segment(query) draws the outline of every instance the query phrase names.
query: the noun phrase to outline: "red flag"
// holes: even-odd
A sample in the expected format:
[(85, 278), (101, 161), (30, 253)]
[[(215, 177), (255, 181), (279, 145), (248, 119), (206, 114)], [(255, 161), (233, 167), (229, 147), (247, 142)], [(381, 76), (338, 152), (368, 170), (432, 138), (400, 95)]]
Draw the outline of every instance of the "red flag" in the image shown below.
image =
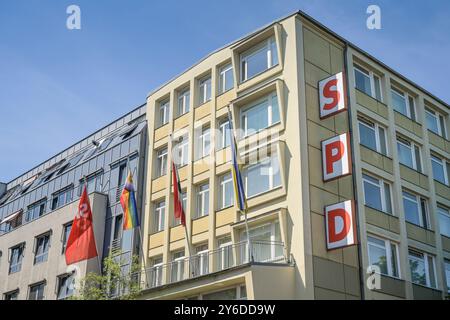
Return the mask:
[(178, 175), (177, 169), (173, 161), (172, 162), (172, 175), (173, 179), (174, 197), (174, 215), (176, 219), (181, 219), (181, 224), (186, 227), (185, 214), (184, 209), (182, 204), (181, 193), (181, 187)]
[(98, 256), (95, 241), (92, 219), (92, 214), (89, 199), (87, 193), (86, 185), (85, 184), (83, 191), (78, 207), (78, 212), (73, 221), (71, 231), (68, 239), (65, 253), (66, 263), (68, 265)]

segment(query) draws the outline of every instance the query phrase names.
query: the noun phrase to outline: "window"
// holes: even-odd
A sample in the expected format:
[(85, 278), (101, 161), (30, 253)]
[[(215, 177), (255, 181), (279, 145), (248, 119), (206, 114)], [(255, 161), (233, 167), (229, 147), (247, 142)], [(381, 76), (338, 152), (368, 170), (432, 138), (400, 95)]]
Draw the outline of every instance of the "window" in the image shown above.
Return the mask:
[(443, 235), (450, 238), (450, 210), (442, 206), (438, 205), (437, 208), (438, 215), (441, 235)]
[(242, 123), (244, 131), (245, 136), (255, 133), (268, 127), (280, 122), (280, 119), (278, 103), (278, 98), (276, 92), (274, 92), (259, 100), (250, 106), (242, 109), (241, 114)]
[[(181, 194), (182, 206), (183, 209), (185, 213), (186, 212), (187, 204), (187, 192), (186, 190), (182, 190)], [(173, 221), (173, 226), (177, 226), (181, 224), (181, 218), (175, 218), (174, 216)]]
[[(121, 163), (119, 167), (118, 185), (119, 189), (121, 189), (122, 189), (125, 184), (127, 176), (127, 162), (123, 162), (125, 163)], [(123, 190), (119, 190), (121, 191)]]
[(73, 193), (73, 186), (69, 187), (57, 192), (53, 195), (51, 209), (54, 210), (63, 206), (67, 204), (72, 201)]
[(449, 185), (448, 171), (448, 167), (449, 165), (445, 160), (433, 155), (431, 155), (431, 160), (433, 176), (434, 180), (441, 182), (443, 184)]
[(270, 37), (270, 38), (264, 41), (250, 49), (246, 51), (240, 55), (241, 75), (241, 82), (248, 80), (270, 68), (278, 64), (278, 58), (277, 47), (276, 42), (274, 37)]
[(355, 65), (354, 69), (355, 79), (356, 88), (361, 91), (374, 98), (380, 101), (382, 101), (381, 81), (379, 76), (375, 75), (372, 71), (368, 71), (361, 67)]
[(197, 142), (196, 148), (197, 152), (197, 159), (200, 159), (209, 155), (210, 153), (210, 146), (211, 142), (210, 133), (210, 129), (209, 127), (207, 128), (203, 128), (201, 132), (198, 137)]
[(400, 163), (419, 172), (422, 172), (421, 155), (421, 151), (419, 146), (404, 139), (400, 137), (397, 137), (397, 149)]
[(447, 288), (447, 292), (450, 293), (450, 260), (444, 260), (445, 268), (445, 272)]
[(67, 243), (71, 230), (72, 226), (72, 222), (69, 223), (63, 226), (62, 243), (62, 254), (64, 254), (66, 249)]
[(234, 199), (233, 192), (234, 192), (233, 181), (231, 173), (227, 173), (219, 177), (219, 209), (223, 209), (234, 205)]
[(405, 217), (406, 221), (425, 228), (429, 228), (429, 222), (428, 214), (427, 203), (426, 199), (405, 191), (401, 194), (403, 195), (403, 202)]
[(398, 246), (394, 243), (389, 240), (386, 240), (370, 236), (368, 236), (368, 245), (369, 265), (376, 266), (380, 269), (380, 273), (388, 276), (395, 277), (399, 278), (399, 273)]
[(75, 285), (74, 273), (72, 273), (68, 274), (62, 275), (58, 277), (58, 283), (57, 298), (58, 300), (63, 299), (65, 299), (73, 295), (74, 291), (74, 283)]
[(208, 274), (209, 270), (209, 257), (208, 246), (209, 245), (206, 244), (195, 247), (195, 251), (196, 252), (195, 256), (191, 258), (191, 272), (192, 272), (194, 276), (198, 276)]
[[(284, 247), (281, 241), (281, 236), (279, 222), (275, 221), (270, 223), (249, 229), (251, 248), (251, 253), (254, 262), (269, 262), (278, 260), (283, 258), (284, 251)], [(241, 255), (244, 259), (244, 261), (248, 261), (248, 252), (249, 254), (247, 239), (247, 234), (245, 230), (241, 233), (241, 243), (246, 244), (241, 247)]]
[(36, 237), (35, 242), (35, 251), (34, 264), (38, 264), (47, 261), (48, 257), (48, 252), (50, 245), (50, 234), (47, 234)]
[(381, 126), (376, 123), (373, 123), (364, 119), (358, 119), (360, 143), (370, 149), (382, 154), (387, 155), (386, 131), (384, 127)]
[[(95, 191), (101, 192), (102, 190), (102, 182), (103, 172), (101, 171), (96, 173), (95, 173), (87, 177), (87, 193), (89, 194)], [(78, 194), (80, 197), (82, 193), (84, 188), (85, 183), (85, 179), (81, 179), (80, 182), (79, 187)]]
[(152, 287), (156, 287), (162, 285), (163, 265), (163, 259), (162, 257), (158, 257), (153, 259), (153, 260), (150, 277), (150, 282)]
[(397, 89), (393, 88), (391, 88), (391, 97), (394, 110), (398, 112), (415, 121), (416, 120), (416, 116), (414, 98), (403, 92)]
[(123, 227), (123, 215), (121, 214), (115, 217), (114, 227), (113, 238), (113, 242), (115, 242), (116, 243), (112, 245), (118, 246), (120, 248), (113, 248), (116, 249), (120, 249), (121, 245), (120, 244), (120, 240), (122, 239)]
[(184, 251), (180, 251), (175, 253), (171, 256), (173, 257), (171, 265), (171, 282), (173, 282), (180, 281), (184, 279), (184, 266), (185, 262)]
[(200, 105), (207, 102), (207, 101), (211, 100), (211, 78), (212, 77), (208, 76), (200, 80), (199, 81), (199, 103)]
[(418, 252), (414, 250), (409, 250), (409, 262), (411, 273), (412, 282), (421, 285), (429, 287), (436, 288), (436, 273), (434, 257), (425, 253)]
[(276, 154), (262, 160), (258, 163), (253, 165), (248, 166), (243, 172), (244, 183), (245, 187), (245, 193), (248, 199), (249, 198), (271, 190), (281, 186), (281, 176), (278, 157)]
[(157, 177), (160, 177), (166, 175), (167, 171), (167, 154), (168, 152), (167, 147), (166, 147), (157, 151), (156, 156), (157, 162), (156, 171)]
[(233, 249), (232, 240), (231, 242), (231, 237), (228, 236), (218, 240), (218, 248), (219, 248), (218, 252), (219, 258), (217, 262), (218, 264), (218, 270), (224, 270), (234, 266)]
[(9, 274), (15, 273), (20, 271), (22, 263), (25, 245), (25, 243), (22, 243), (10, 249)]
[(43, 300), (44, 298), (45, 281), (40, 283), (36, 284), (30, 286), (28, 300)]
[(228, 119), (223, 119), (219, 124), (219, 132), (217, 144), (217, 150), (219, 150), (227, 147), (230, 146), (230, 124)]
[(42, 216), (45, 212), (46, 202), (46, 198), (43, 199), (29, 206), (27, 211), (25, 220), (28, 222), (38, 218)]
[(159, 126), (162, 126), (168, 123), (169, 121), (170, 103), (170, 101), (169, 100), (165, 100), (159, 103)]
[(197, 205), (196, 216), (197, 218), (202, 217), (208, 215), (209, 211), (209, 183), (204, 183), (206, 184), (199, 185), (197, 188)]
[(4, 300), (10, 301), (11, 300), (18, 300), (19, 290), (20, 289), (16, 289), (16, 290), (8, 292), (4, 294)]
[(189, 141), (187, 136), (184, 136), (180, 137), (179, 141), (175, 146), (173, 156), (173, 160), (178, 167), (186, 166), (189, 162)]
[(374, 209), (387, 213), (392, 214), (391, 189), (390, 184), (379, 179), (363, 174), (363, 189), (364, 193), (365, 205)]
[(232, 64), (228, 64), (219, 69), (219, 94), (223, 93), (233, 88), (234, 84), (234, 80)]
[(426, 107), (425, 111), (427, 128), (431, 131), (440, 136), (444, 138), (448, 137), (447, 136), (445, 124), (445, 117), (441, 114)]
[(157, 232), (164, 230), (165, 210), (165, 201), (160, 201), (155, 205), (154, 222), (154, 231)]
[(11, 231), (21, 226), (23, 222), (23, 211), (21, 210), (6, 217), (2, 220), (0, 222), (0, 232), (4, 232), (6, 233)]
[(187, 89), (183, 91), (178, 95), (178, 115), (180, 116), (190, 111), (190, 93), (189, 89)]

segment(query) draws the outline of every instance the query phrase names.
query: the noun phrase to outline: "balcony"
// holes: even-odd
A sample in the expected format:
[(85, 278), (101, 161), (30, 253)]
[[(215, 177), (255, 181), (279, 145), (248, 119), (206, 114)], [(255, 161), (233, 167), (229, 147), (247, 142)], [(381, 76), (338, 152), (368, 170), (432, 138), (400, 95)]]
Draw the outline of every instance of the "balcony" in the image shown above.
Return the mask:
[(139, 273), (138, 278), (141, 284), (142, 290), (156, 288), (165, 285), (180, 282), (185, 280), (197, 278), (232, 269), (240, 266), (254, 264), (287, 264), (291, 263), (291, 258), (286, 255), (285, 247), (283, 243), (270, 241), (259, 241), (251, 240), (250, 244), (246, 241), (201, 253), (188, 257), (179, 259), (166, 264), (151, 267)]

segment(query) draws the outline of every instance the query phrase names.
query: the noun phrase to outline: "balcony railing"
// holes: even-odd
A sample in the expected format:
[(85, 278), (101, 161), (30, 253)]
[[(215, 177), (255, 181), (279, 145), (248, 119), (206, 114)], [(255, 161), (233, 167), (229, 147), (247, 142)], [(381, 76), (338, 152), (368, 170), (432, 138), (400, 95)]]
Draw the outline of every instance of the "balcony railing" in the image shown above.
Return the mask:
[(142, 288), (146, 289), (158, 287), (166, 284), (173, 283), (202, 276), (213, 273), (222, 271), (252, 262), (257, 263), (291, 263), (290, 259), (287, 256), (283, 242), (263, 241), (259, 241), (251, 240), (249, 249), (249, 243), (245, 241), (235, 244), (222, 247), (218, 249), (204, 252), (189, 257), (177, 259), (169, 263), (154, 266), (142, 271), (137, 277), (141, 283)]

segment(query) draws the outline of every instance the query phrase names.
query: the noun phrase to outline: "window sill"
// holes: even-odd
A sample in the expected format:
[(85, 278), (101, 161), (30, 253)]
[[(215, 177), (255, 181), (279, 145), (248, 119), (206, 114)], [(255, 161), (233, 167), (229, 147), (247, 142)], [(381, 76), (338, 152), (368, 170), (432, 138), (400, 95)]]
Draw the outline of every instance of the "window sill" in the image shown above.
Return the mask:
[(422, 124), (404, 114), (394, 109), (393, 112), (394, 110), (394, 114), (397, 114), (413, 122), (414, 123), (420, 125), (418, 126), (422, 126)]
[(165, 232), (164, 231), (164, 229), (157, 231), (153, 231), (149, 233), (150, 236), (155, 235), (159, 233)]
[(417, 224), (409, 221), (405, 219), (405, 221), (406, 223), (411, 225), (417, 227), (426, 231), (433, 232), (434, 234), (434, 230), (428, 228)]
[(377, 98), (370, 95), (360, 89), (355, 86), (354, 89), (359, 92), (372, 99), (386, 106), (386, 104), (381, 100), (377, 99)]
[(414, 169), (414, 168), (400, 162), (399, 163), (400, 165), (415, 172), (420, 174), (424, 176), (428, 176), (423, 172), (419, 171), (416, 169)]
[(234, 204), (233, 204), (223, 207), (217, 209), (216, 212), (216, 213), (220, 213), (230, 208), (234, 207)]
[(220, 92), (216, 95), (216, 99), (217, 98), (233, 90), (234, 86), (233, 87), (225, 91), (221, 92)]
[(271, 129), (281, 124), (281, 120), (268, 126), (260, 129), (249, 134), (243, 136), (239, 138), (239, 141), (245, 140), (250, 138), (266, 130)]
[(375, 210), (375, 211), (385, 215), (393, 217), (398, 219), (399, 218), (391, 213), (387, 212), (386, 212), (370, 206), (366, 204), (364, 206), (371, 209), (371, 210)]
[(209, 216), (209, 213), (206, 214), (202, 216), (197, 216), (192, 218), (192, 221), (200, 220), (201, 219)]
[(254, 75), (250, 78), (248, 78), (244, 80), (241, 79), (239, 83), (239, 85), (244, 85), (250, 81), (262, 75), (267, 72), (276, 68), (280, 66), (280, 65), (278, 62), (277, 64), (259, 72)]
[(449, 140), (445, 137), (441, 135), (440, 135), (437, 133), (429, 129), (427, 129), (428, 133), (431, 133), (436, 136), (440, 138), (445, 140), (446, 142), (450, 142), (450, 140)]
[(251, 196), (247, 196), (246, 199), (247, 200), (253, 199), (263, 195), (267, 194), (271, 192), (282, 188), (282, 185), (275, 187), (271, 189), (261, 192)]
[(376, 150), (372, 149), (372, 148), (361, 143), (360, 142), (360, 146), (362, 146), (367, 149), (380, 155), (391, 160), (393, 160), (393, 158), (386, 154), (384, 154)]
[(195, 108), (198, 108), (203, 106), (208, 103), (212, 101), (212, 98), (210, 98), (210, 99), (205, 101), (198, 104)]

